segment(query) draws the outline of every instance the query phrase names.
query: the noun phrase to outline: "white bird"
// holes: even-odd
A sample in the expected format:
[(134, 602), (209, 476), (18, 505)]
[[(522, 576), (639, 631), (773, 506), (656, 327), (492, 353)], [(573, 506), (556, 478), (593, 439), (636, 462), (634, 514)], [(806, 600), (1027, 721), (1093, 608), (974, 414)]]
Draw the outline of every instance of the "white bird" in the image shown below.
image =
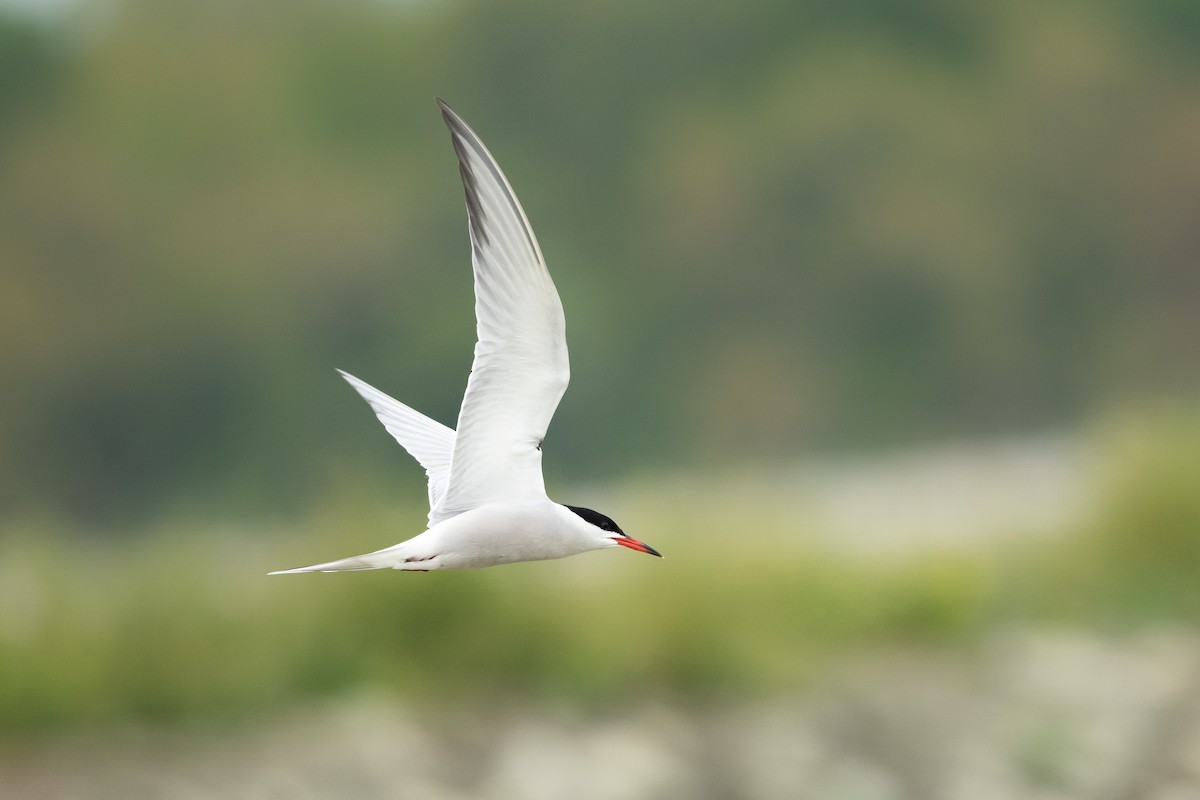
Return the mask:
[(320, 564), (270, 573), (330, 572), (387, 568), (410, 571), (478, 568), (514, 562), (561, 558), (588, 551), (620, 546), (661, 557), (654, 548), (624, 533), (612, 519), (593, 510), (555, 503), (546, 496), (541, 468), (541, 445), (550, 421), (568, 384), (569, 370), (562, 305), (530, 225), (507, 180), (479, 137), (440, 98), (437, 102), (451, 134), (466, 195), (473, 264), (478, 341), (455, 431), (442, 425), (345, 372), (338, 371), (372, 407), (387, 430), (427, 471), (430, 508), (427, 530), (410, 539), (379, 551)]

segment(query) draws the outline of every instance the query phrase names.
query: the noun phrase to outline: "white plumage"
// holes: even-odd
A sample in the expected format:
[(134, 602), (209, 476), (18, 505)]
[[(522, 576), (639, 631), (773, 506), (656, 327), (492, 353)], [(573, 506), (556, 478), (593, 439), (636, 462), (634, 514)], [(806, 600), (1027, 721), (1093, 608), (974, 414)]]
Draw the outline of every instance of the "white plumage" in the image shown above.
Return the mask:
[(374, 409), (387, 431), (425, 468), (428, 477), (430, 510), (427, 531), (396, 545), (368, 554), (270, 574), (391, 568), (412, 571), (475, 568), (519, 561), (551, 559), (618, 545), (659, 556), (653, 548), (625, 534), (610, 518), (588, 509), (558, 504), (546, 497), (541, 468), (541, 442), (570, 378), (563, 308), (531, 227), (508, 182), (482, 141), (442, 100), (437, 101), (450, 131), (466, 195), (473, 266), (478, 341), (455, 431), (442, 425), (345, 372), (340, 373)]

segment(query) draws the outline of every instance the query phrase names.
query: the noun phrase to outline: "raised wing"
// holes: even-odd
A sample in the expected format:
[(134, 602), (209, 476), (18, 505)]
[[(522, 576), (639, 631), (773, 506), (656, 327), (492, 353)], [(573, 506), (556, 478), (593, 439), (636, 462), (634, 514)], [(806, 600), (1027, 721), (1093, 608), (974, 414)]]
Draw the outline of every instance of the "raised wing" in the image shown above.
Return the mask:
[(426, 469), (432, 525), (432, 511), (444, 493), (449, 479), (451, 458), (455, 440), (455, 431), (409, 407), (348, 373), (338, 369), (339, 374), (368, 402), (389, 433)]
[(437, 101), (450, 131), (466, 195), (474, 275), (478, 339), (472, 369), (460, 412), (447, 489), (431, 513), (431, 524), (490, 501), (544, 495), (541, 467), (541, 442), (570, 377), (562, 306), (529, 223), (507, 180), (478, 136), (441, 100)]

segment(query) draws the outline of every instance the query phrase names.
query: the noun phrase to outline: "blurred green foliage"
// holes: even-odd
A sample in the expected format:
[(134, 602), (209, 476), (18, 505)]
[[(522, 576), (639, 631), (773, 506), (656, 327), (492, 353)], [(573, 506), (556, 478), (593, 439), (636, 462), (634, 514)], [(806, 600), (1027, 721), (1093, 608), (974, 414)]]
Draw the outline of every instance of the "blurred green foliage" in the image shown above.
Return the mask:
[(705, 4), (618, 2), (169, 2), (126, 0), (42, 23), (0, 15), (0, 367), (0, 505), (9, 513), (68, 515), (89, 529), (136, 522), (153, 530), (152, 515), (305, 511), (348, 486), (420, 483), (332, 368), (342, 366), (445, 422), (453, 422), (468, 366), (472, 331), (468, 250), (456, 169), (431, 98), (442, 94), (479, 130), (508, 172), (538, 231), (566, 305), (576, 374), (547, 443), (547, 474), (596, 479), (663, 464), (790, 458), (803, 449), (857, 447), (1075, 423), (1111, 403), (1196, 391), (1200, 304), (1195, 235), (1200, 181), (1196, 4), (1174, 0), (945, 3), (877, 0)]
[[(661, 508), (658, 518), (638, 519), (668, 557), (663, 561), (616, 552), (467, 573), (399, 574), (388, 572), (265, 578), (266, 570), (376, 547), (421, 516), (417, 507), (384, 513), (357, 502), (330, 504), (300, 527), (279, 524), (268, 530), (181, 521), (108, 545), (42, 520), (8, 528), (0, 546), (0, 733), (103, 724), (119, 720), (244, 719), (290, 703), (374, 687), (397, 693), (416, 706), (550, 700), (604, 708), (653, 696), (689, 703), (794, 690), (821, 674), (834, 656), (883, 646), (972, 648), (1000, 626), (1022, 622), (1082, 624), (1115, 631), (1164, 621), (1195, 622), (1200, 615), (1200, 492), (1200, 416), (1186, 414), (1101, 430), (1096, 435), (1109, 470), (1102, 507), (1067, 535), (993, 549), (966, 546), (902, 560), (865, 559), (815, 548), (795, 518), (747, 518), (745, 507), (689, 516), (686, 510)], [(699, 506), (716, 511), (737, 493), (717, 482), (694, 487)]]
[(1089, 542), (1095, 551), (1082, 556), (1084, 580), (1093, 582), (1083, 588), (1113, 621), (1137, 621), (1149, 616), (1171, 616), (1194, 621), (1200, 618), (1200, 491), (1200, 416), (1175, 409), (1163, 413), (1153, 435), (1146, 435), (1145, 425), (1126, 424), (1113, 434), (1113, 459), (1120, 464), (1120, 477), (1099, 513), (1096, 528)]

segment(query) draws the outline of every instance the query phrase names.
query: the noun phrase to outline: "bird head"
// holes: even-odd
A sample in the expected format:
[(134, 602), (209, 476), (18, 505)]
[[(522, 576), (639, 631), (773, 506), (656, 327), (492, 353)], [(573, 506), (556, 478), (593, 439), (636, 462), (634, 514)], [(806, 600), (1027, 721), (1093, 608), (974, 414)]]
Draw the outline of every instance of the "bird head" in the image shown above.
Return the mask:
[(623, 546), (639, 552), (650, 554), (662, 558), (661, 554), (649, 545), (624, 533), (614, 520), (594, 510), (580, 507), (565, 506), (572, 512), (594, 529), (596, 533), (603, 537), (605, 541), (604, 546)]

